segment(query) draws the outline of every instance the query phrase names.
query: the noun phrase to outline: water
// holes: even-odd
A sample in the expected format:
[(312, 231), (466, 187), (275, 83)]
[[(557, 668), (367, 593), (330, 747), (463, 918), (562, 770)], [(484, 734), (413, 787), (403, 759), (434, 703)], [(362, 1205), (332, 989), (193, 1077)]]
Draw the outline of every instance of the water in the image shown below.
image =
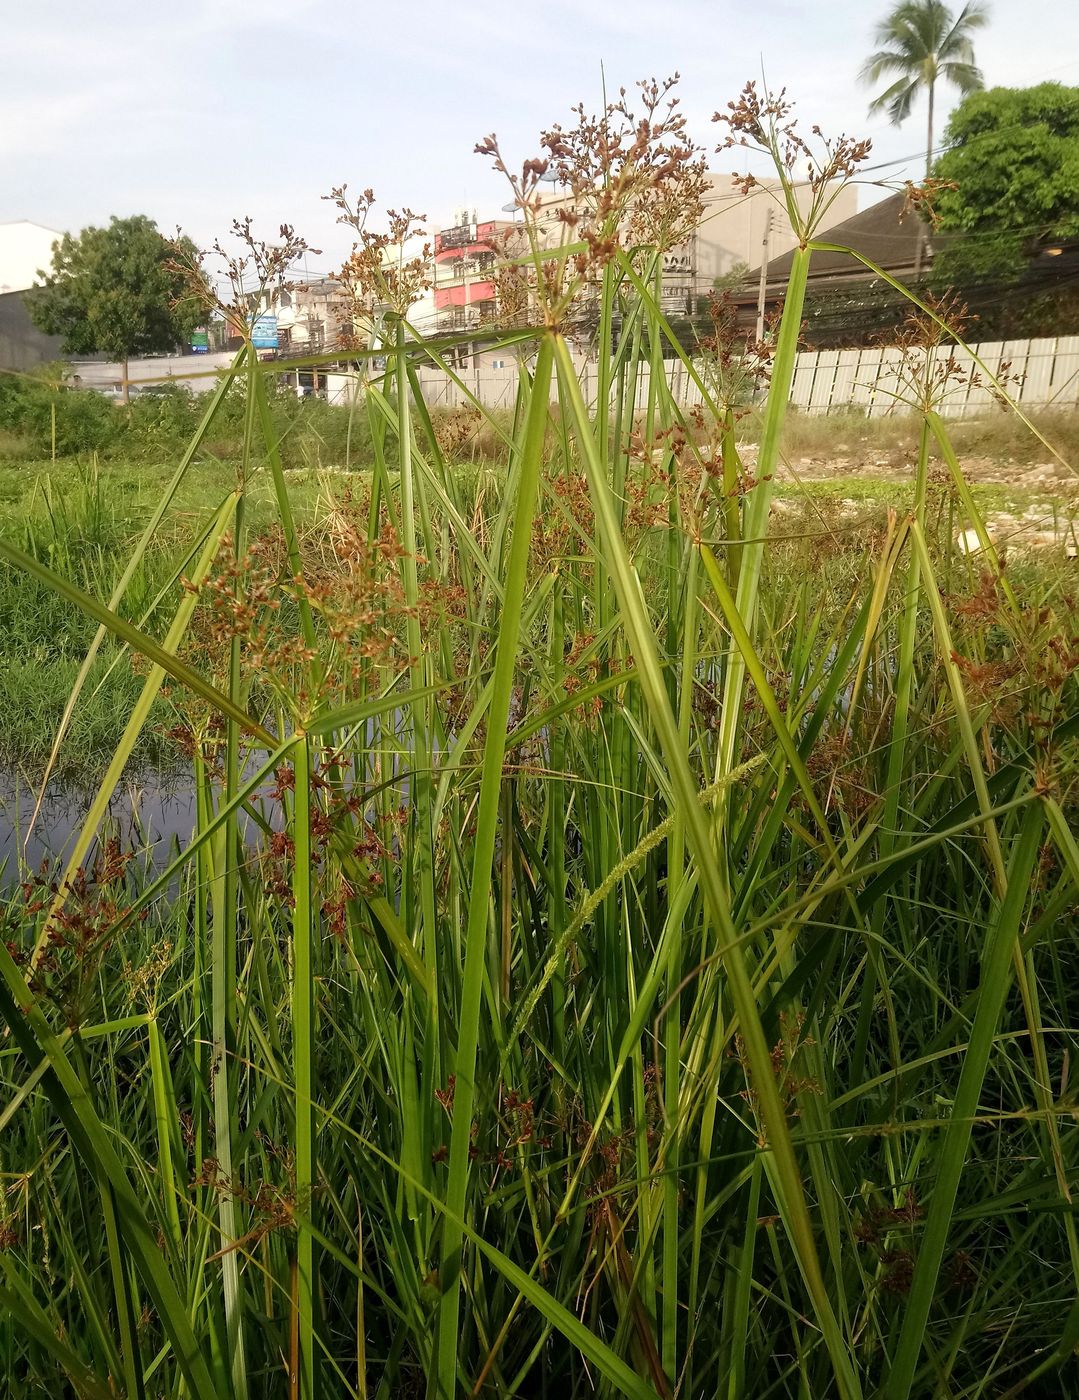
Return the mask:
[[(73, 785), (52, 781), (32, 829), (28, 830), (37, 799), (37, 789), (16, 771), (0, 769), (0, 892), (14, 887), (27, 871), (38, 871), (44, 859), (62, 865), (74, 846), (96, 795), (96, 785)], [(116, 788), (98, 835), (117, 838), (123, 851), (134, 851), (148, 875), (159, 874), (191, 839), (197, 825), (195, 791), (191, 771), (182, 769), (166, 775), (150, 772), (122, 781)], [(269, 798), (276, 781), (270, 776), (248, 800), (272, 828), (280, 829), (285, 818), (281, 802)], [(366, 721), (366, 737), (369, 748), (379, 742), (380, 724), (399, 736), (406, 723), (405, 712), (399, 709), (389, 715)], [(401, 754), (393, 774), (397, 801), (407, 801), (411, 787), (406, 754)], [(257, 844), (262, 828), (242, 810), (239, 819), (243, 840), (249, 848)], [(341, 793), (355, 792), (357, 780), (347, 765), (336, 781)], [(253, 777), (266, 756), (251, 755), (240, 774), (242, 783)], [(432, 752), (436, 758), (450, 749), (456, 736), (452, 733), (441, 742), (432, 735)], [(548, 732), (544, 727), (532, 741), (545, 746)]]
[[(0, 888), (18, 883), (24, 869), (37, 870), (44, 859), (63, 861), (70, 854), (97, 791), (92, 787), (74, 787), (52, 782), (32, 829), (28, 830), (38, 793), (20, 774), (0, 772)], [(136, 850), (149, 871), (160, 871), (191, 838), (196, 825), (196, 800), (191, 776), (182, 772), (171, 776), (152, 774), (121, 782), (112, 797), (102, 831), (119, 839), (123, 850)], [(256, 825), (247, 818), (240, 819), (248, 828)]]

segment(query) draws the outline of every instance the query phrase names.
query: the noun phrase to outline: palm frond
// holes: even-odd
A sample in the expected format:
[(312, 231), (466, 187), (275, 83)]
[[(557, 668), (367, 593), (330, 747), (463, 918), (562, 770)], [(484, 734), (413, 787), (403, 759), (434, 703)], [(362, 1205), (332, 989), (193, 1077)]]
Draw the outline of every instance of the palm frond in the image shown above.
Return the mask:
[(989, 7), (980, 0), (968, 0), (951, 27), (940, 46), (941, 57), (949, 56), (953, 45), (963, 44), (971, 50), (970, 32), (975, 29), (982, 28), (989, 22)]
[(870, 104), (869, 113), (873, 116), (885, 110), (891, 122), (896, 125), (901, 124), (909, 115), (920, 85), (917, 79), (904, 77), (900, 79), (881, 94)]
[(907, 74), (911, 66), (907, 55), (893, 51), (883, 50), (870, 55), (859, 72), (859, 81), (865, 84), (875, 83), (882, 77), (894, 74)]
[(942, 65), (940, 75), (955, 86), (961, 94), (966, 95), (984, 89), (984, 77), (981, 71), (974, 64), (965, 62), (950, 62)]

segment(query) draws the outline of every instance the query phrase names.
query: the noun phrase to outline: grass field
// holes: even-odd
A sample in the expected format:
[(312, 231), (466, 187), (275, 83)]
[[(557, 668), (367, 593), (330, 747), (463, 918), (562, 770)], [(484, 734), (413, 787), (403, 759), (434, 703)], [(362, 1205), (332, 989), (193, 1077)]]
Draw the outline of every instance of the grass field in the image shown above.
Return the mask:
[[(0, 536), (22, 546), (90, 591), (108, 597), (173, 470), (167, 459), (147, 454), (140, 460), (89, 455), (50, 460), (0, 459)], [(800, 519), (816, 531), (827, 525), (840, 534), (881, 526), (889, 508), (904, 511), (913, 501), (918, 416), (905, 413), (898, 421), (822, 419), (799, 423), (783, 446), (793, 471), (781, 470), (776, 495), (784, 508), (776, 533), (790, 533)], [(8, 718), (0, 737), (0, 764), (19, 767), (34, 779), (40, 774), (95, 627), (57, 602), (49, 590), (0, 574), (0, 701)], [(999, 412), (990, 421), (961, 424), (959, 431), (977, 447), (981, 463), (1000, 463), (1004, 478), (972, 483), (971, 496), (986, 519), (1037, 509), (1048, 518), (1073, 519), (1075, 495), (1066, 481), (1023, 483), (1022, 463), (1041, 461), (1046, 451), (1027, 431), (1025, 453), (1011, 423)], [(63, 776), (81, 783), (100, 776), (117, 743), (138, 685), (125, 668), (112, 665), (116, 653), (107, 646), (94, 670), (61, 764)], [(208, 501), (220, 501), (236, 478), (237, 464), (207, 454), (193, 464), (177, 491), (167, 527), (159, 531), (128, 590), (129, 606), (145, 607), (170, 578)], [(373, 464), (369, 456), (351, 466), (293, 467), (288, 472), (289, 493), (300, 532), (315, 541), (349, 494), (369, 492)], [(256, 473), (245, 489), (249, 527), (255, 535), (271, 527), (277, 509), (271, 480)], [(180, 756), (165, 738), (167, 711), (163, 705), (133, 758), (136, 766), (169, 766)], [(466, 439), (456, 474), (465, 490), (473, 489), (477, 471)], [(754, 449), (760, 434), (760, 420), (750, 415), (739, 424), (740, 438)], [(1054, 417), (1040, 424), (1052, 442), (1067, 441), (1067, 423)], [(506, 467), (504, 454), (480, 461), (499, 472)], [(443, 436), (455, 437), (451, 414)], [(872, 467), (859, 470), (859, 457)]]

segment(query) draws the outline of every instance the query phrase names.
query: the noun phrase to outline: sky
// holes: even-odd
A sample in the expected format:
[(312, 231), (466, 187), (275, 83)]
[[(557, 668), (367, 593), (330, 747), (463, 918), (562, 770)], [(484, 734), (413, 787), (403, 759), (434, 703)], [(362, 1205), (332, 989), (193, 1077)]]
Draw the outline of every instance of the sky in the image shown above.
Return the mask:
[[(271, 240), (286, 221), (322, 252), (309, 258), (309, 272), (331, 271), (347, 253), (351, 242), (321, 196), (345, 181), (353, 191), (373, 186), (381, 208), (409, 206), (437, 225), (453, 224), (461, 207), (496, 218), (510, 193), (473, 146), (493, 130), (514, 163), (538, 152), (537, 134), (583, 100), (591, 111), (601, 107), (604, 76), (609, 90), (677, 72), (691, 132), (712, 151), (720, 134), (709, 118), (753, 76), (788, 90), (805, 126), (872, 137), (876, 180), (920, 175), (925, 141), (924, 105), (899, 129), (866, 114), (870, 95), (856, 77), (889, 0), (536, 0), (379, 0), (337, 5), (311, 0), (52, 0), (2, 0), (4, 76), (0, 97), (0, 220), (27, 219), (64, 231), (107, 221), (110, 215), (149, 214), (166, 233), (180, 226), (202, 247), (227, 234), (233, 218), (252, 215), (257, 232)], [(988, 85), (1024, 86), (1048, 79), (1079, 85), (1079, 3), (1075, 0), (994, 0), (990, 24), (976, 39), (976, 55)], [(946, 91), (938, 101), (941, 128), (955, 95)], [(713, 169), (732, 168), (730, 155), (712, 158)], [(860, 202), (869, 204), (881, 192), (866, 188)]]

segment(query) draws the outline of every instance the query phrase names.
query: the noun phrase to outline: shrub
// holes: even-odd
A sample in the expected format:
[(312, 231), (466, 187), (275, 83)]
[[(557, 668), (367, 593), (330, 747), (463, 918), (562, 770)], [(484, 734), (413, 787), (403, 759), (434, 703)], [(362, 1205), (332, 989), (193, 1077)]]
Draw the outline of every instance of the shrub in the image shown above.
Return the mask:
[(55, 414), (55, 447), (58, 455), (71, 455), (108, 449), (123, 439), (126, 422), (113, 403), (94, 391), (62, 386), (57, 367), (49, 366), (32, 375), (0, 377), (0, 427), (25, 440), (35, 455), (44, 456), (52, 451)]

